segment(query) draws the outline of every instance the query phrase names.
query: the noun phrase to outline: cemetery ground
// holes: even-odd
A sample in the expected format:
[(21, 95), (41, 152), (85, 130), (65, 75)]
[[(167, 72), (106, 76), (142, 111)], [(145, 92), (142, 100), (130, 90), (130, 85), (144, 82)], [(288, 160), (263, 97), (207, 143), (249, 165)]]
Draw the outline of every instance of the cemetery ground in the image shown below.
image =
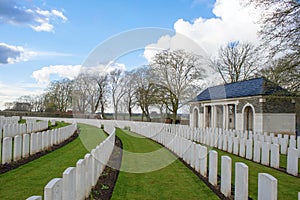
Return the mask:
[[(121, 170), (112, 195), (112, 199), (219, 199), (217, 195), (203, 182), (188, 168), (171, 153), (167, 149), (163, 149), (162, 153), (174, 160), (174, 162), (163, 168), (152, 172), (144, 173), (131, 173), (122, 171), (122, 168), (130, 168), (132, 164), (142, 165), (139, 167), (145, 167), (143, 161), (134, 160), (136, 159), (127, 156), (123, 152), (123, 156)], [(126, 151), (138, 153), (143, 153), (152, 152), (162, 148), (162, 146), (152, 140), (138, 136), (131, 132), (124, 130), (117, 129), (116, 133), (123, 143), (123, 150)]]
[[(77, 134), (74, 134), (74, 135), (62, 143), (59, 144), (51, 147), (52, 148), (45, 150), (47, 151), (38, 152), (35, 154), (17, 161), (14, 161), (10, 163), (4, 165), (0, 165), (0, 174), (4, 173), (8, 171), (16, 168), (20, 166), (36, 159), (44, 155), (61, 147), (74, 140), (77, 136)], [(61, 128), (70, 125), (70, 123), (67, 123), (63, 121), (56, 121), (54, 125), (51, 125), (51, 123), (49, 120), (48, 125), (48, 130), (51, 130)], [(26, 122), (26, 120), (25, 119), (21, 119), (19, 122), (19, 124), (25, 124)], [(1, 160), (2, 153), (0, 153), (0, 158)], [(11, 144), (14, 144), (14, 140), (13, 143)]]
[[(213, 199), (218, 198), (202, 181), (178, 160), (175, 161), (175, 162), (165, 168), (150, 173), (138, 174), (123, 172), (121, 171), (113, 193), (112, 199), (171, 199)], [(258, 173), (267, 173), (278, 179), (278, 199), (297, 199), (300, 182), (300, 178), (290, 175), (283, 171), (277, 170), (254, 162), (246, 159), (217, 149), (212, 149), (218, 151), (218, 172), (219, 180), (220, 182), (221, 168), (221, 156), (228, 156), (232, 158), (232, 195), (234, 192), (235, 168), (234, 166), (236, 162), (242, 162), (249, 166), (249, 199), (257, 199), (258, 185)], [(120, 137), (123, 143), (123, 149), (134, 152), (147, 152), (154, 151), (161, 147), (160, 145), (148, 139), (136, 137), (132, 137), (128, 131), (117, 129), (117, 136)], [(286, 156), (281, 154), (280, 167), (286, 167)], [(126, 159), (125, 155), (122, 160)], [(207, 156), (207, 160), (209, 160), (209, 156)]]
[[(99, 199), (96, 195), (101, 193), (101, 199), (141, 199), (220, 199), (198, 176), (178, 159), (169, 151), (165, 149), (159, 144), (153, 141), (126, 130), (116, 129), (117, 136), (121, 139), (124, 151), (140, 153), (154, 152), (159, 149), (164, 149), (160, 152), (174, 161), (171, 164), (161, 169), (146, 173), (134, 173), (123, 171), (133, 165), (139, 164), (143, 167), (148, 164), (129, 157), (123, 154), (121, 170), (117, 176), (116, 170), (106, 168), (100, 177), (97, 185), (90, 196), (90, 199)], [(52, 179), (56, 177), (61, 177), (64, 170), (68, 167), (75, 166), (77, 161), (107, 137), (103, 131), (95, 127), (83, 124), (78, 124), (80, 129), (80, 135), (75, 140), (63, 147), (40, 158), (8, 172), (0, 175), (0, 199), (25, 199), (30, 196), (35, 195), (43, 195), (43, 191), (46, 184)], [(232, 191), (234, 191), (235, 162), (244, 162), (249, 168), (249, 199), (257, 199), (258, 183), (258, 173), (267, 173), (275, 177), (278, 181), (278, 199), (297, 199), (300, 182), (300, 178), (289, 175), (286, 173), (254, 162), (226, 152), (216, 149), (212, 149), (218, 152), (218, 174), (220, 179), (221, 171), (221, 156), (225, 155), (231, 157), (232, 161)], [(286, 165), (286, 156), (281, 155), (280, 167), (284, 168)], [(109, 184), (100, 179), (110, 179)], [(120, 162), (117, 157), (117, 162)]]
[(23, 165), (16, 169), (12, 170), (0, 175), (0, 200), (11, 199), (25, 199), (33, 195), (43, 195), (44, 188), (47, 183), (52, 179), (56, 177), (61, 177), (65, 169), (71, 166), (75, 166), (77, 161), (82, 158), (83, 158), (85, 154), (97, 145), (106, 138), (106, 134), (98, 128), (91, 126), (83, 124), (78, 124), (80, 129), (80, 135), (74, 140), (70, 143), (48, 154), (28, 163)]
[[(221, 156), (227, 156), (231, 157), (232, 161), (232, 185), (234, 185), (234, 180), (235, 168), (234, 166), (236, 162), (241, 162), (246, 164), (249, 168), (249, 197), (252, 199), (257, 199), (258, 185), (258, 173), (267, 173), (275, 177), (278, 181), (278, 199), (298, 199), (298, 194), (300, 182), (300, 178), (288, 174), (282, 171), (277, 170), (254, 162), (238, 156), (214, 148), (213, 150), (218, 151), (218, 175), (221, 176)], [(280, 166), (286, 166), (286, 156), (282, 155), (281, 157)]]

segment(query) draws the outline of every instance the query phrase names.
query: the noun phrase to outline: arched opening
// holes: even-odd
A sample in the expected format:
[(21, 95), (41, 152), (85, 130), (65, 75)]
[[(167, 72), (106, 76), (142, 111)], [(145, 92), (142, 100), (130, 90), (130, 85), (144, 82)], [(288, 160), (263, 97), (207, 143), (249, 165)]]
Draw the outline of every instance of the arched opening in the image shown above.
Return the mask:
[(251, 106), (248, 106), (244, 108), (244, 130), (249, 131), (253, 131), (254, 113), (254, 112)]
[(212, 111), (212, 106), (205, 106), (205, 127), (211, 127), (212, 123), (211, 125)]
[(198, 109), (194, 109), (193, 114), (193, 127), (194, 127), (198, 128), (199, 126), (199, 116)]

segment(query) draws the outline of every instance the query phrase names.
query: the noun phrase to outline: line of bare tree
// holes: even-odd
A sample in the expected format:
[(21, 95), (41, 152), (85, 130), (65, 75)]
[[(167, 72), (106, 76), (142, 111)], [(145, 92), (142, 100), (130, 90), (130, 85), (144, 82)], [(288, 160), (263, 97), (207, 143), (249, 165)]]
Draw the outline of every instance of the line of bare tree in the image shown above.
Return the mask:
[(79, 113), (86, 114), (100, 113), (101, 117), (105, 119), (105, 112), (109, 107), (113, 109), (115, 119), (117, 119), (119, 111), (128, 113), (131, 120), (134, 109), (140, 110), (142, 114), (142, 119), (150, 120), (151, 109), (156, 108), (160, 110), (162, 115), (168, 113), (175, 124), (177, 118), (178, 110), (190, 100), (197, 95), (201, 89), (198, 83), (205, 75), (205, 71), (202, 65), (202, 61), (201, 56), (181, 50), (167, 50), (157, 53), (150, 64), (131, 71), (126, 71), (116, 68), (110, 71), (96, 70), (92, 70), (83, 71), (73, 80), (65, 79), (51, 82), (43, 95), (37, 96), (22, 96), (13, 104), (7, 103), (7, 109), (16, 109), (16, 102), (23, 104), (30, 105), (28, 111), (65, 112), (72, 109), (73, 114)]
[[(6, 103), (7, 109), (26, 109), (30, 111), (40, 111), (65, 112), (69, 110), (80, 113), (93, 113), (100, 112), (103, 119), (105, 111), (108, 107), (113, 107), (115, 119), (120, 111), (128, 113), (132, 117), (134, 108), (141, 110), (143, 117), (150, 121), (150, 110), (154, 107), (165, 113), (169, 113), (175, 123), (177, 112), (187, 101), (192, 99), (201, 89), (198, 82), (206, 76), (201, 56), (190, 53), (183, 50), (166, 50), (157, 53), (150, 64), (132, 71), (124, 71), (116, 69), (107, 73), (82, 73), (74, 80), (65, 80), (51, 82), (44, 94), (39, 96), (23, 96), (13, 103)], [(252, 4), (264, 10), (262, 14), (260, 23), (262, 24), (259, 34), (263, 42), (260, 46), (256, 46), (246, 41), (231, 41), (220, 47), (217, 55), (211, 59), (210, 65), (220, 76), (225, 83), (235, 82), (248, 79), (257, 76), (263, 76), (296, 94), (300, 95), (300, 9), (299, 0), (249, 0), (242, 2), (247, 5)]]

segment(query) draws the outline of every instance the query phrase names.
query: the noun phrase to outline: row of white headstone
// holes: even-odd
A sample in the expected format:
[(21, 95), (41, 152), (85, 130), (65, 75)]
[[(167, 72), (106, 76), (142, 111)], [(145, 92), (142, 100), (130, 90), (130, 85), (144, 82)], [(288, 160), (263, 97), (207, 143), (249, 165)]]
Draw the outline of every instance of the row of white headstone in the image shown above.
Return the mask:
[[(180, 136), (178, 129), (181, 126), (175, 125), (167, 125), (154, 123), (128, 122), (118, 121), (114, 122), (115, 126), (122, 128), (126, 126), (130, 126), (131, 130), (146, 137), (148, 137), (162, 144), (175, 153), (180, 157), (200, 174), (205, 177), (207, 177), (209, 182), (213, 185), (217, 186), (218, 182), (218, 153), (213, 150), (208, 150), (206, 146), (192, 142), (192, 137), (188, 139), (184, 137)], [(235, 182), (234, 199), (248, 199), (248, 166), (238, 161), (235, 165)], [(258, 180), (258, 199), (262, 200), (269, 199), (277, 199), (277, 179), (269, 174), (263, 173), (259, 173)], [(221, 156), (221, 179), (220, 190), (226, 197), (232, 196), (231, 187), (232, 159), (228, 156)], [(299, 199), (300, 200), (300, 193), (298, 193)], [(173, 129), (170, 131), (170, 126)]]
[(19, 116), (14, 116), (10, 117), (0, 116), (0, 126), (4, 125), (5, 124), (17, 124), (19, 122), (20, 118)]
[[(44, 188), (44, 200), (82, 200), (89, 196), (91, 190), (96, 184), (106, 165), (113, 150), (115, 143), (115, 131), (114, 127), (105, 126), (105, 131), (110, 134), (107, 138), (89, 153), (85, 155), (83, 159), (78, 160), (75, 167), (68, 167), (63, 173), (61, 178), (55, 178), (50, 181)], [(42, 200), (42, 196), (32, 196), (26, 199), (29, 200)]]
[(271, 144), (278, 144), (282, 146), (286, 146), (285, 150), (283, 149), (281, 153), (283, 154), (287, 154), (287, 147), (299, 148), (300, 144), (300, 139), (296, 139), (296, 135), (279, 134), (275, 135), (274, 133), (261, 133), (257, 132), (253, 133), (252, 131), (246, 131), (226, 130), (219, 128), (191, 128), (190, 126), (180, 125), (165, 125), (165, 129), (167, 129), (171, 133), (176, 133), (176, 134), (191, 140), (203, 143), (209, 143), (212, 147), (216, 142), (216, 141), (220, 135), (222, 136), (226, 135), (228, 137), (237, 138), (246, 140), (250, 140), (263, 142), (267, 142)]
[[(220, 129), (205, 128), (205, 129), (197, 128), (199, 129), (193, 129), (186, 126), (170, 125), (166, 125), (160, 129), (163, 132), (171, 133), (199, 143), (214, 147), (227, 152), (232, 153), (256, 162), (278, 169), (280, 161), (280, 153), (287, 155), (287, 164), (286, 168), (288, 173), (298, 177), (298, 169), (300, 153), (300, 136), (296, 140), (295, 136), (281, 135), (277, 136), (251, 135), (250, 139), (245, 139), (248, 137), (241, 137), (237, 136), (231, 131), (224, 131)], [(267, 138), (266, 140), (263, 138)]]
[[(131, 127), (131, 130), (146, 137), (148, 137), (160, 143), (175, 153), (204, 177), (208, 177), (208, 180), (212, 185), (217, 186), (218, 182), (218, 153), (213, 150), (208, 150), (206, 146), (198, 144), (190, 140), (180, 136), (176, 130), (173, 133), (168, 130), (169, 126), (155, 124), (151, 125), (143, 124), (144, 123), (138, 124), (135, 122), (127, 122), (126, 125)], [(235, 164), (235, 172), (234, 199), (248, 199), (248, 167), (245, 163), (237, 162)], [(273, 199), (277, 199), (277, 179), (269, 174), (263, 173), (259, 173), (258, 180), (258, 200)], [(227, 197), (232, 196), (231, 189), (232, 179), (231, 181), (232, 167), (232, 159), (228, 156), (221, 156), (221, 176), (220, 191)], [(124, 122), (117, 122), (121, 129), (124, 125)], [(300, 193), (298, 193), (299, 199), (300, 200)], [(289, 148), (289, 150), (293, 148)]]
[(17, 135), (21, 135), (23, 134), (37, 132), (45, 130), (48, 128), (48, 121), (33, 121), (29, 122), (24, 123), (26, 124), (11, 123), (5, 124), (1, 126), (0, 124), (0, 138), (9, 137), (13, 137)]
[[(56, 129), (40, 132), (28, 134), (19, 135), (12, 137), (7, 137), (3, 138), (2, 145), (2, 153), (1, 162), (2, 164), (9, 163), (13, 161), (17, 161), (21, 159), (45, 150), (64, 141), (74, 134), (77, 128), (77, 124), (71, 124), (71, 125), (64, 127)], [(1, 148), (1, 142), (0, 144), (0, 150)]]

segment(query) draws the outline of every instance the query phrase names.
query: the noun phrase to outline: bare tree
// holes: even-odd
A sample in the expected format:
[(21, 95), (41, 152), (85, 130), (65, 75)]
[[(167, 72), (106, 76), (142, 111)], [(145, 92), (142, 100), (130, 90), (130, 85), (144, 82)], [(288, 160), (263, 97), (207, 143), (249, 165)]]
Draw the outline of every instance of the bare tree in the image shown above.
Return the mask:
[(96, 99), (95, 98), (96, 102), (94, 108), (94, 112), (96, 112), (99, 108), (100, 106), (100, 110), (102, 119), (106, 118), (105, 117), (104, 112), (105, 114), (105, 109), (108, 99), (108, 93), (109, 95), (108, 86), (108, 74), (100, 74), (93, 76), (92, 79), (95, 84), (96, 89), (95, 93)]
[(14, 103), (12, 102), (5, 102), (5, 104), (4, 105), (6, 110), (9, 110), (13, 109)]
[(129, 71), (131, 72), (125, 72), (124, 83), (124, 93), (123, 100), (127, 111), (129, 115), (129, 120), (133, 119), (132, 118), (133, 112), (133, 108), (134, 108), (136, 104), (136, 100), (135, 96), (136, 92), (136, 88), (137, 84), (136, 85), (137, 74), (134, 73), (134, 71)]
[(118, 69), (115, 69), (109, 73), (109, 79), (111, 91), (112, 100), (114, 112), (114, 119), (117, 119), (118, 117), (118, 107), (121, 99), (124, 95), (124, 84), (123, 74), (122, 70)]
[(158, 100), (157, 96), (158, 94), (158, 87), (151, 81), (151, 77), (150, 70), (148, 66), (144, 66), (144, 67), (137, 69), (134, 73), (134, 79), (136, 84), (135, 87), (135, 97), (137, 106), (141, 109), (142, 113), (142, 119), (143, 121), (145, 116), (147, 120), (147, 121), (151, 121), (150, 114), (150, 107), (156, 104), (157, 104)]
[(73, 112), (78, 112), (84, 114), (88, 112), (89, 100), (88, 92), (90, 85), (89, 86), (90, 80), (90, 78), (85, 74), (79, 74), (74, 81), (73, 86), (73, 91), (72, 95), (73, 101), (72, 99), (73, 105)]
[(81, 113), (96, 113), (100, 107), (101, 113), (101, 117), (104, 118), (104, 114), (105, 108), (107, 102), (108, 86), (108, 76), (107, 74), (99, 73), (93, 72), (95, 73), (82, 73), (76, 78), (74, 82), (73, 95), (73, 102), (75, 109)]
[(67, 109), (71, 108), (72, 100), (72, 96), (73, 82), (68, 79), (63, 79), (63, 80), (51, 82), (47, 89), (46, 100), (47, 98), (47, 106), (49, 111), (49, 109), (52, 111), (66, 112), (68, 110)]
[(262, 25), (259, 33), (264, 42), (264, 47), (268, 47), (272, 54), (269, 55), (273, 56), (278, 53), (291, 54), (298, 53), (298, 58), (300, 55), (300, 18), (300, 4), (299, 0), (248, 0), (247, 2), (261, 8), (261, 9), (265, 11), (261, 13), (261, 23)]
[[(264, 10), (261, 15), (261, 23), (262, 25), (259, 34), (263, 41), (262, 48), (266, 49), (270, 52), (269, 57), (273, 66), (261, 72), (267, 77), (293, 92), (299, 93), (300, 87), (299, 89), (300, 82), (299, 78), (300, 64), (300, 0), (248, 0), (247, 2), (256, 6)], [(271, 79), (276, 76), (278, 78)]]
[(260, 66), (259, 62), (259, 57), (258, 53), (256, 49), (253, 44), (247, 43), (234, 42), (230, 42), (225, 46), (220, 47), (218, 54), (216, 58), (212, 59), (211, 64), (213, 68), (217, 70), (220, 75), (225, 83), (228, 83), (240, 81), (248, 79), (255, 75), (255, 73), (259, 70)]
[(284, 57), (279, 59), (272, 62), (271, 63), (270, 67), (263, 69), (258, 74), (267, 78), (273, 82), (276, 83), (291, 92), (299, 96), (300, 92), (300, 66), (295, 64), (294, 60), (292, 58), (288, 57)]
[(172, 116), (173, 123), (177, 122), (176, 121), (178, 109), (182, 107), (187, 101), (193, 99), (199, 90), (199, 80), (204, 77), (205, 70), (201, 67), (202, 63), (201, 56), (186, 52), (187, 51), (182, 50), (166, 50), (160, 52), (154, 56), (153, 61), (151, 64), (151, 75), (154, 86), (159, 88), (159, 95), (169, 111), (171, 112)]

